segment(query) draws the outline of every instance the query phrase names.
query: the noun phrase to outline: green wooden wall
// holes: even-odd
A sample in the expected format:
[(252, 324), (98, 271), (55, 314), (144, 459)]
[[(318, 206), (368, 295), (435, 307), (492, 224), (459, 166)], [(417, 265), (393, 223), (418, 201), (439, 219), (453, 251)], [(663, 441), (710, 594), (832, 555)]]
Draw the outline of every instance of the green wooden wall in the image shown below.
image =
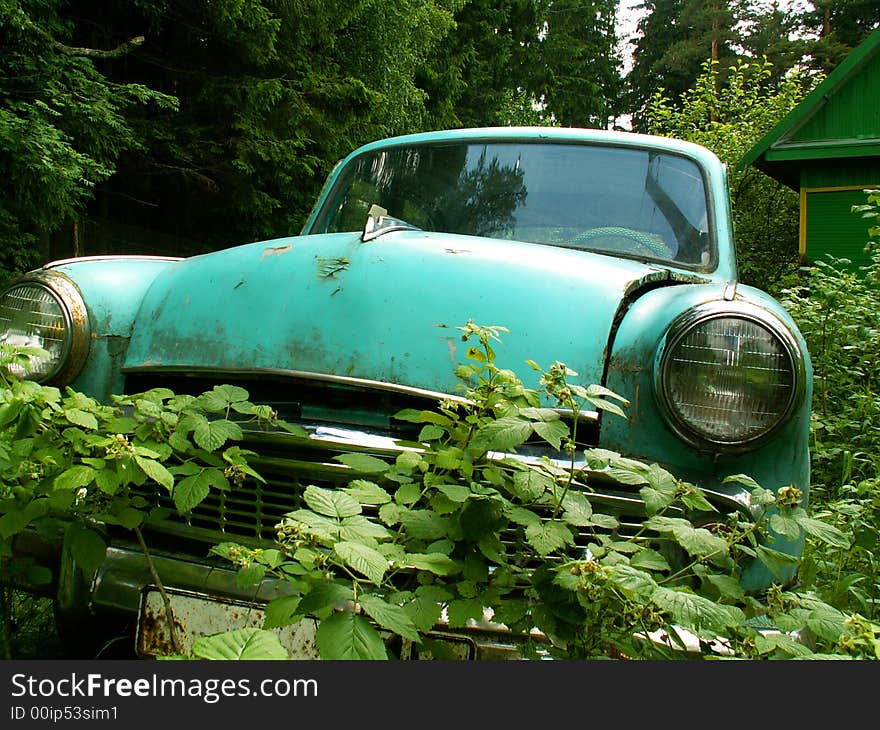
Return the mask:
[(852, 206), (864, 204), (867, 200), (862, 188), (841, 190), (813, 189), (806, 188), (802, 193), (802, 206), (806, 204), (801, 216), (805, 219), (805, 230), (802, 229), (802, 253), (809, 262), (821, 260), (828, 254), (838, 258), (848, 258), (856, 266), (868, 264), (868, 257), (864, 252), (864, 248), (869, 239), (867, 231), (870, 223), (859, 214), (852, 212)]

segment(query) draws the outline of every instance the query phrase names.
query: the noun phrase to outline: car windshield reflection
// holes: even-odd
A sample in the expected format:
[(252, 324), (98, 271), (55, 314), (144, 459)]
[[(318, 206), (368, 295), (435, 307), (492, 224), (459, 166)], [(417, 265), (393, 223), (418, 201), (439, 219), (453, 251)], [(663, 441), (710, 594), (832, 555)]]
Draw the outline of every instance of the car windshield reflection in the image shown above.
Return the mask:
[(713, 259), (714, 242), (710, 236), (706, 187), (698, 165), (685, 157), (654, 150), (598, 145), (499, 142), (401, 145), (365, 153), (351, 161), (340, 173), (310, 233), (361, 231), (373, 211), (381, 210), (391, 219), (422, 230), (523, 241), (675, 263), (687, 267), (707, 267)]

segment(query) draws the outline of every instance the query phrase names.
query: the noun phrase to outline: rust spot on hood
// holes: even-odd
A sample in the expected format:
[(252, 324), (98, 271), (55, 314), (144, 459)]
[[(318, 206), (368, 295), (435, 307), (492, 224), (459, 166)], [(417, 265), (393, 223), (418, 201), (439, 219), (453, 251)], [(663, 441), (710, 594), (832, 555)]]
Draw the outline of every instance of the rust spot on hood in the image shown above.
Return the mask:
[(325, 257), (316, 257), (316, 261), (318, 265), (319, 276), (324, 279), (330, 279), (343, 272), (349, 268), (350, 264), (349, 260), (345, 258), (339, 257), (323, 258)]

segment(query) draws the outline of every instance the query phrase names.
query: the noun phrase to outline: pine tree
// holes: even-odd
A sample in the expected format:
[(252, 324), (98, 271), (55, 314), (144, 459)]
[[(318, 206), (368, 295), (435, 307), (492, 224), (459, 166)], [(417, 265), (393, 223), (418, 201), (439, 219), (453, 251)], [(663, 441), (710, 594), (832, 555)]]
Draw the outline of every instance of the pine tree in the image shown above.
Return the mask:
[(741, 38), (736, 28), (741, 15), (740, 3), (725, 3), (718, 0), (649, 0), (639, 8), (647, 11), (638, 24), (639, 37), (635, 44), (633, 68), (627, 78), (629, 90), (629, 105), (636, 126), (644, 129), (644, 110), (651, 98), (661, 89), (668, 98), (676, 100), (691, 87), (700, 75), (703, 64), (708, 60), (717, 61), (722, 72), (735, 62), (737, 55), (734, 48)]

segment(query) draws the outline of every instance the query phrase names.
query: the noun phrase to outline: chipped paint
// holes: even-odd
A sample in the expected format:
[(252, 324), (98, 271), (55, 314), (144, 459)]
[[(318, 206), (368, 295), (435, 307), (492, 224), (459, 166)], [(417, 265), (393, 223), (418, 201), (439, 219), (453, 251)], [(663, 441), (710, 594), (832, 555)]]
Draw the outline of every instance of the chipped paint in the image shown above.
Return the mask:
[(289, 251), (294, 247), (290, 244), (273, 247), (268, 247), (264, 249), (260, 257), (261, 261), (269, 257), (282, 255)]
[(453, 364), (457, 363), (456, 357), (456, 353), (457, 347), (455, 339), (451, 338), (445, 338), (447, 342), (447, 346), (449, 354), (450, 360)]

